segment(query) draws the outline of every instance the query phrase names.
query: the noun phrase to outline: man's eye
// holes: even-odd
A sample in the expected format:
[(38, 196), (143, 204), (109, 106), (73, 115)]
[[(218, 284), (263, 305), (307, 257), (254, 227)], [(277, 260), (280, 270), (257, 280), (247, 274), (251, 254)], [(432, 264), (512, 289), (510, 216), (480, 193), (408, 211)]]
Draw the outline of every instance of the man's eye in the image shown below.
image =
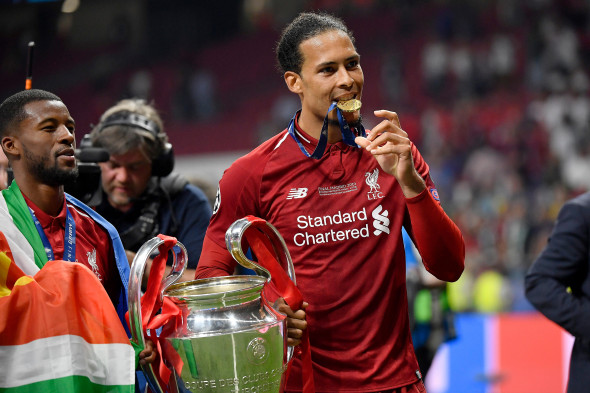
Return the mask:
[(335, 70), (331, 67), (325, 67), (320, 70), (321, 73), (331, 73)]
[(356, 61), (351, 61), (348, 65), (349, 68), (354, 68), (358, 66), (359, 64), (359, 62), (355, 60)]

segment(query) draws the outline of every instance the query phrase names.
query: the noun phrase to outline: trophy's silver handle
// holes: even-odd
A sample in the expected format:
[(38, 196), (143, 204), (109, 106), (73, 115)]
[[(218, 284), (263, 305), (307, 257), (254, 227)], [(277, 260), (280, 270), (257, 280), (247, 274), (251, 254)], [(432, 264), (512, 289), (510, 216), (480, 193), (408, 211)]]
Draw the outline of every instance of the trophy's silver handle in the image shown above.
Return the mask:
[[(246, 231), (253, 223), (246, 218), (242, 218), (234, 222), (228, 229), (225, 235), (226, 245), (233, 258), (242, 266), (253, 270), (259, 275), (267, 277), (270, 281), (270, 273), (264, 268), (246, 257), (241, 246), (243, 236)], [(296, 284), (296, 278), (292, 260), (284, 240), (276, 228), (265, 220), (266, 225), (257, 229), (265, 233), (271, 242), (276, 256), (279, 257), (281, 262), (287, 265), (287, 272), (291, 280)]]
[[(154, 237), (146, 242), (137, 252), (131, 265), (129, 286), (128, 290), (129, 320), (132, 339), (138, 345), (145, 347), (145, 338), (143, 334), (142, 324), (141, 303), (141, 284), (147, 262), (150, 257), (164, 241), (158, 237)], [(182, 243), (178, 242), (176, 244), (180, 250), (179, 257), (172, 251), (173, 261), (172, 269), (169, 275), (162, 280), (162, 289), (160, 293), (160, 300), (162, 300), (165, 289), (176, 281), (183, 273), (186, 267), (188, 255), (187, 251)], [(142, 370), (151, 389), (157, 393), (163, 393), (164, 389), (159, 384), (151, 364), (141, 365)]]
[[(237, 262), (244, 267), (253, 270), (259, 275), (266, 277), (268, 282), (271, 278), (270, 272), (255, 262), (247, 258), (242, 249), (242, 240), (246, 231), (253, 223), (246, 218), (242, 218), (234, 222), (228, 229), (225, 235), (226, 245), (230, 253)], [(285, 242), (278, 230), (274, 226), (268, 222), (264, 221), (266, 225), (256, 228), (261, 230), (268, 238), (272, 244), (275, 256), (277, 256), (283, 266), (286, 264), (288, 277), (296, 284), (296, 280), (293, 262)], [(287, 363), (291, 361), (294, 351), (294, 347), (288, 347), (287, 359)]]

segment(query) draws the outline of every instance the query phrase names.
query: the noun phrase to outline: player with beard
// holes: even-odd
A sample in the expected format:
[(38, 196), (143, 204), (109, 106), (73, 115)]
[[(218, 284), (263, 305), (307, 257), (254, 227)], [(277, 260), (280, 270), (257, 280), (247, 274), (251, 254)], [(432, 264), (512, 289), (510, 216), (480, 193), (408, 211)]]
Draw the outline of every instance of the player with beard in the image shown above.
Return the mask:
[[(340, 19), (326, 14), (302, 13), (283, 30), (276, 52), (287, 88), (300, 97), (301, 107), (286, 129), (234, 163), (224, 174), (220, 182), (216, 203), (197, 269), (197, 278), (232, 274), (235, 264), (224, 246), (224, 233), (234, 221), (248, 215), (258, 216), (273, 224), (284, 237), (293, 260), (298, 286), (308, 306), (296, 311), (284, 306), (291, 342), (296, 342), (303, 329), (308, 328), (316, 392), (421, 392), (425, 390), (411, 341), (405, 280), (405, 260), (401, 227), (405, 227), (417, 246), (427, 270), (440, 279), (453, 282), (459, 278), (464, 268), (465, 247), (461, 232), (443, 210), (427, 164), (402, 128), (397, 114), (386, 109), (373, 112), (381, 121), (368, 133), (359, 120), (364, 77), (352, 34)], [(285, 391), (302, 392), (301, 362), (296, 358)]]
[[(41, 269), (49, 260), (61, 260), (81, 263), (90, 269), (103, 285), (119, 316), (124, 327), (128, 331), (124, 316), (127, 310), (127, 288), (129, 277), (129, 267), (122, 244), (114, 227), (86, 205), (64, 192), (64, 183), (75, 180), (78, 174), (75, 156), (75, 123), (66, 106), (58, 96), (42, 90), (32, 89), (13, 94), (0, 105), (0, 135), (2, 147), (13, 169), (14, 179), (8, 189), (3, 190), (0, 202), (2, 215), (10, 215), (9, 219), (25, 237), (34, 253), (34, 263)], [(153, 362), (156, 354), (150, 341), (140, 356), (143, 362)]]

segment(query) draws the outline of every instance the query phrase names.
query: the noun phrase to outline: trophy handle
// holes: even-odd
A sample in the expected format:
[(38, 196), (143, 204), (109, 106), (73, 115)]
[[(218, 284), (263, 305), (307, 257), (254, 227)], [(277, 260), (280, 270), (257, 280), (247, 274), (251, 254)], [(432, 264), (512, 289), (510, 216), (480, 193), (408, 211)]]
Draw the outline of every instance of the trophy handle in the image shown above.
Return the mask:
[[(141, 285), (147, 261), (150, 257), (164, 241), (158, 237), (154, 237), (143, 244), (136, 254), (132, 263), (130, 271), (130, 278), (128, 291), (129, 319), (130, 329), (133, 342), (145, 348), (145, 338), (143, 332), (141, 306)], [(176, 244), (180, 250), (179, 257), (172, 251), (173, 261), (171, 273), (163, 279), (160, 292), (160, 301), (163, 300), (164, 292), (168, 286), (172, 285), (183, 273), (186, 267), (188, 255), (187, 251), (183, 244), (177, 241)], [(151, 389), (157, 393), (161, 393), (165, 391), (160, 385), (151, 364), (141, 365), (142, 370)]]
[[(247, 229), (254, 223), (262, 223), (265, 225), (256, 225), (256, 229), (261, 230), (271, 242), (275, 256), (279, 258), (283, 266), (286, 264), (287, 268), (287, 273), (292, 282), (296, 285), (296, 280), (293, 262), (285, 242), (278, 230), (271, 224), (264, 220), (250, 216), (248, 217), (256, 219), (256, 221), (252, 221), (245, 217), (234, 222), (228, 229), (225, 235), (226, 245), (230, 253), (237, 262), (244, 267), (255, 271), (258, 275), (266, 277), (268, 283), (271, 279), (271, 275), (269, 271), (255, 262), (247, 258), (242, 249), (242, 239)], [(294, 347), (288, 347), (287, 356), (287, 364), (292, 359), (294, 352)]]
[[(269, 281), (271, 277), (269, 271), (255, 262), (247, 258), (244, 253), (241, 244), (245, 231), (254, 223), (247, 218), (243, 218), (234, 222), (228, 229), (225, 236), (226, 245), (233, 258), (241, 265), (246, 268), (254, 270), (257, 274), (266, 277)], [(264, 221), (265, 225), (261, 226), (257, 226), (270, 240), (276, 255), (281, 261), (287, 265), (287, 273), (290, 279), (296, 284), (296, 279), (292, 259), (285, 242), (283, 238), (275, 227), (268, 222), (258, 218), (258, 222)]]

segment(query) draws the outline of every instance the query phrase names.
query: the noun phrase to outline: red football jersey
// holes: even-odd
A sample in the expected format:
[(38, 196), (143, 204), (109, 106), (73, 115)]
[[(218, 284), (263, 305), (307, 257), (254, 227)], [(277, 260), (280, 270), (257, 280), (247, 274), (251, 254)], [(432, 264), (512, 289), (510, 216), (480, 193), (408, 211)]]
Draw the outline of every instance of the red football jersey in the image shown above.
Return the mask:
[[(405, 198), (395, 178), (383, 172), (375, 158), (366, 150), (348, 146), (343, 143), (329, 144), (323, 156), (318, 160), (306, 157), (290, 134), (285, 130), (235, 162), (224, 174), (220, 182), (216, 205), (206, 237), (206, 243), (218, 245), (215, 253), (205, 246), (197, 270), (197, 278), (231, 273), (235, 265), (229, 253), (222, 253), (225, 232), (234, 221), (248, 215), (260, 217), (274, 225), (284, 238), (294, 263), (297, 284), (309, 306), (306, 310), (314, 370), (315, 386), (318, 392), (348, 391), (353, 392), (366, 392), (390, 389), (411, 384), (417, 380), (418, 365), (411, 342), (405, 281), (405, 257), (401, 232), (402, 224), (412, 233), (410, 220), (426, 211), (445, 217), (423, 217), (422, 227), (426, 228), (429, 220), (437, 221), (436, 228), (442, 225), (445, 232), (434, 234), (460, 249), (462, 245), (461, 233), (448, 218), (431, 195), (437, 193), (429, 176), (429, 167), (412, 144), (415, 167), (426, 182), (428, 190), (411, 200)], [(290, 392), (301, 390), (300, 364), (296, 358), (287, 388)], [(299, 130), (298, 137), (308, 151), (312, 152), (318, 141)], [(441, 271), (462, 261), (436, 261)], [(429, 208), (418, 207), (413, 214), (409, 203)]]
[(84, 212), (71, 205), (67, 205), (64, 199), (64, 206), (58, 216), (53, 217), (45, 213), (23, 194), (27, 205), (32, 209), (40, 223), (52, 247), (55, 259), (59, 260), (63, 259), (66, 215), (66, 205), (69, 210), (75, 223), (76, 229), (76, 261), (88, 267), (94, 273), (104, 286), (112, 300), (117, 298), (120, 284), (110, 237), (106, 231)]

